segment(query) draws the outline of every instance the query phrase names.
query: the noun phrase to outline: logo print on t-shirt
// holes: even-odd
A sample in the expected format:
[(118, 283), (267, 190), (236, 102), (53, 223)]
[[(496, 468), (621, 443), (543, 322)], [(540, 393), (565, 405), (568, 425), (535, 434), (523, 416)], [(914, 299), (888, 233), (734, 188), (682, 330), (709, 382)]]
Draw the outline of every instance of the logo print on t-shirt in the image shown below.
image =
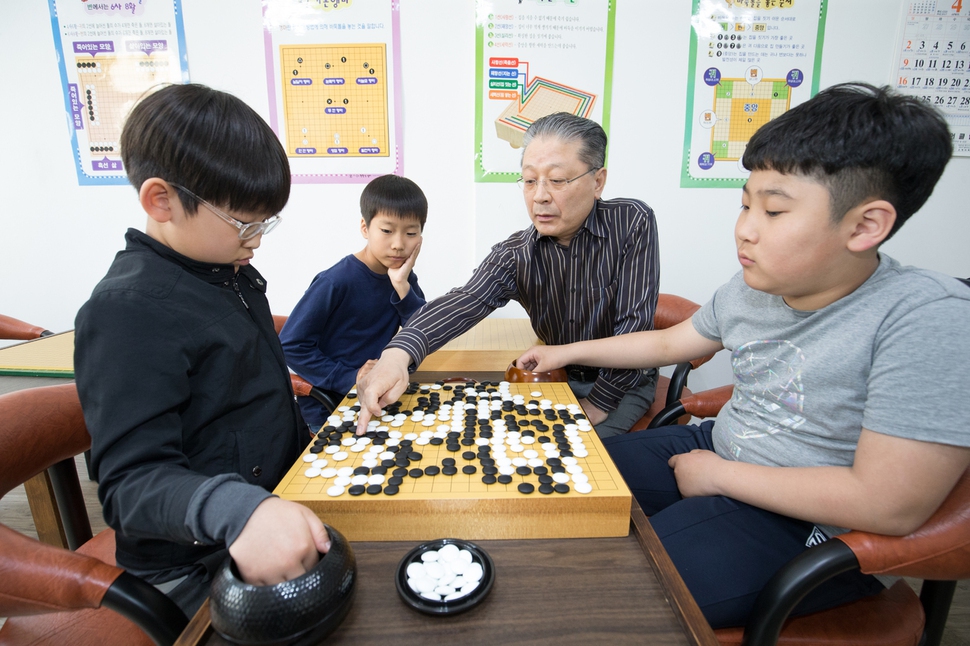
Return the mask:
[(750, 439), (797, 428), (807, 421), (802, 415), (804, 402), (802, 382), (802, 367), (806, 359), (801, 350), (787, 340), (767, 340), (750, 342), (737, 348), (732, 355), (732, 363), (735, 376), (735, 387), (731, 405), (736, 414), (737, 427), (729, 429), (737, 438)]

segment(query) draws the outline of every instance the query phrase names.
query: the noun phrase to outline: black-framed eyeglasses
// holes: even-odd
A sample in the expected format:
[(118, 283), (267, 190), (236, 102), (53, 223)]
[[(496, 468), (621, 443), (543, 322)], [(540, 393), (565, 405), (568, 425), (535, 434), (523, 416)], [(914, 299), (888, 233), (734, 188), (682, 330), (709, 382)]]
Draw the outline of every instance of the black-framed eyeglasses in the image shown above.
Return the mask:
[(541, 183), (548, 191), (559, 191), (563, 190), (571, 183), (589, 174), (599, 170), (602, 167), (594, 167), (580, 175), (570, 179), (528, 179), (521, 176), (515, 181), (524, 192), (532, 192), (536, 190)]
[(274, 215), (260, 222), (245, 223), (225, 213), (183, 186), (172, 182), (167, 182), (173, 187), (186, 193), (205, 206), (216, 215), (227, 223), (235, 227), (238, 231), (238, 237), (243, 240), (248, 240), (262, 234), (265, 235), (270, 233), (281, 221), (281, 216)]

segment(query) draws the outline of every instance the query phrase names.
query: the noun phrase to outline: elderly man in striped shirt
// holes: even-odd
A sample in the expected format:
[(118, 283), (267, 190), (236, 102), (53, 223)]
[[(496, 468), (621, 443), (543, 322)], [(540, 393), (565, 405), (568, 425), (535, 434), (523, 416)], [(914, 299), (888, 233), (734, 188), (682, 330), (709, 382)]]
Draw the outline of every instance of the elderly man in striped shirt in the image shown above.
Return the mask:
[[(607, 176), (605, 165), (606, 134), (596, 122), (566, 113), (553, 113), (534, 122), (525, 134), (520, 184), (532, 225), (495, 245), (465, 286), (454, 289), (421, 307), (385, 348), (379, 361), (359, 376), (358, 394), (361, 405), (358, 433), (388, 403), (395, 401), (408, 386), (409, 374), (429, 354), (466, 331), (511, 300), (518, 301), (527, 312), (537, 336), (546, 344), (562, 344), (652, 329), (659, 285), (659, 255), (655, 216), (650, 207), (636, 199), (601, 199)], [(652, 404), (656, 385), (656, 370), (597, 369), (585, 366), (569, 366), (569, 384), (601, 438), (627, 432)]]

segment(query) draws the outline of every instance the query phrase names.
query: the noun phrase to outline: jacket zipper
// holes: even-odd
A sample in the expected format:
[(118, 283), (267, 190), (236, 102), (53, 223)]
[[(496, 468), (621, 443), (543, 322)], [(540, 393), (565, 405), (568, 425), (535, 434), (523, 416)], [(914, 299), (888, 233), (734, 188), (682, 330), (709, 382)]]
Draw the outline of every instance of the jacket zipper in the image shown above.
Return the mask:
[(234, 291), (244, 306), (249, 310), (249, 306), (241, 292), (238, 283), (237, 276), (234, 275), (232, 279), (232, 286)]

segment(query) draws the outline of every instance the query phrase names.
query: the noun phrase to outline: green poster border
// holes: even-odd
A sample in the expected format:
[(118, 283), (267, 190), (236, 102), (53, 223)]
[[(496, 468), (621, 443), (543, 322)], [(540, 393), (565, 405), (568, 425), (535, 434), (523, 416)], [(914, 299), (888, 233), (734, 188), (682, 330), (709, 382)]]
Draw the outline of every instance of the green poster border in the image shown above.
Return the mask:
[[(475, 183), (513, 183), (519, 176), (519, 172), (486, 171), (482, 165), (482, 151), (484, 83), (483, 71), (486, 12), (484, 5), (488, 0), (476, 0), (476, 10), (475, 103), (474, 177)], [(613, 69), (613, 57), (615, 37), (615, 9), (617, 0), (608, 0), (606, 47), (604, 78), (604, 94), (602, 98), (603, 112), (601, 125), (609, 138), (612, 95)], [(607, 147), (605, 159), (609, 159), (609, 147)]]
[[(694, 100), (694, 84), (696, 68), (697, 38), (692, 25), (690, 31), (690, 47), (689, 56), (684, 138), (680, 188), (741, 188), (745, 183), (746, 179), (712, 178), (708, 179), (691, 177), (689, 173), (690, 163), (690, 145), (693, 130)], [(810, 96), (814, 97), (819, 91), (821, 61), (824, 42), (824, 31), (827, 14), (828, 0), (820, 0), (819, 19), (817, 30), (815, 56)], [(691, 15), (692, 19), (698, 12), (700, 0), (693, 0)]]

